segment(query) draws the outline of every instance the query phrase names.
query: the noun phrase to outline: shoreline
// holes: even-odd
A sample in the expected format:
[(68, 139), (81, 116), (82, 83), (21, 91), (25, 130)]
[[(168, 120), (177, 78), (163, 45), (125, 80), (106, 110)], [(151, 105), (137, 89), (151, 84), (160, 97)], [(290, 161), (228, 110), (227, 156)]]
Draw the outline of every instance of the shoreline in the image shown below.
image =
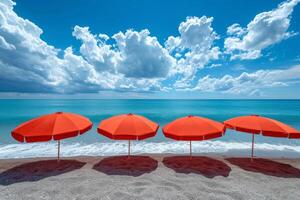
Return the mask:
[[(251, 158), (250, 152), (246, 151), (242, 153), (238, 153), (235, 151), (231, 152), (223, 153), (210, 153), (212, 152), (206, 153), (194, 153), (193, 152), (192, 157), (209, 157), (218, 159), (235, 158)], [(60, 155), (60, 160), (82, 159), (86, 159), (90, 158), (95, 159), (101, 159), (109, 157), (128, 156), (127, 154), (113, 154), (111, 155), (82, 155), (66, 156)], [(168, 156), (182, 156), (189, 157), (189, 153), (188, 152), (180, 153), (140, 153), (142, 154), (137, 153), (133, 153), (131, 152), (130, 156), (134, 157), (135, 156), (146, 156), (153, 157), (160, 160), (161, 159)], [(7, 158), (0, 158), (0, 163), (2, 162), (9, 161), (7, 162), (16, 161), (24, 161), (29, 160), (27, 161), (40, 160), (57, 160), (57, 156), (38, 156), (36, 157), (29, 157)], [(265, 151), (272, 153), (268, 155), (264, 154), (260, 155), (259, 153), (254, 156), (254, 158), (270, 159), (275, 160), (299, 160), (300, 162), (300, 155), (296, 154), (297, 155), (293, 157), (291, 156), (278, 156), (275, 152)]]
[[(62, 143), (61, 148), (61, 156), (64, 157), (89, 156), (103, 156), (126, 155), (128, 150), (128, 144), (125, 142), (121, 142), (98, 142), (87, 144), (78, 142), (70, 143)], [(57, 143), (37, 143), (15, 144), (0, 145), (0, 160), (16, 158), (32, 158), (39, 157), (43, 158), (48, 157), (56, 157), (57, 153)], [(238, 156), (245, 157), (250, 156), (251, 150), (251, 144), (248, 142), (235, 142), (213, 141), (207, 141), (203, 142), (197, 142), (193, 143), (193, 154), (196, 155), (229, 156)], [(134, 142), (131, 147), (131, 153), (136, 154), (189, 154), (189, 144), (185, 142), (144, 142), (140, 141), (138, 142)], [(276, 158), (300, 158), (300, 146), (296, 145), (261, 143), (257, 143), (254, 150), (254, 154), (259, 157)]]
[[(225, 160), (229, 158), (236, 158), (251, 159), (250, 153), (248, 153), (249, 155), (240, 154), (232, 153), (227, 154), (215, 153), (193, 153), (192, 156), (193, 158), (198, 157), (206, 157), (221, 160)], [(98, 160), (96, 159), (101, 160), (105, 158), (122, 157), (128, 157), (128, 155), (126, 154), (117, 154), (113, 155), (107, 155), (103, 156), (101, 155), (97, 156), (91, 155), (87, 155), (65, 156), (60, 156), (60, 160), (84, 160), (88, 161), (92, 160), (93, 161)], [(143, 156), (150, 157), (160, 162), (166, 157), (174, 157), (178, 156), (183, 157), (189, 157), (191, 156), (187, 153), (177, 154), (179, 153), (149, 153), (137, 154), (131, 153), (129, 157), (139, 157)], [(36, 161), (45, 160), (57, 160), (57, 157), (53, 156), (48, 156), (50, 157), (38, 157), (16, 158), (0, 158), (0, 164), (5, 162), (12, 163), (19, 163)], [(263, 156), (257, 156), (259, 155), (254, 156), (254, 159), (264, 159), (278, 161), (285, 161), (289, 162), (291, 161), (300, 162), (300, 157), (292, 157), (276, 156), (274, 153), (273, 155)], [(1, 170), (1, 165), (0, 168)]]

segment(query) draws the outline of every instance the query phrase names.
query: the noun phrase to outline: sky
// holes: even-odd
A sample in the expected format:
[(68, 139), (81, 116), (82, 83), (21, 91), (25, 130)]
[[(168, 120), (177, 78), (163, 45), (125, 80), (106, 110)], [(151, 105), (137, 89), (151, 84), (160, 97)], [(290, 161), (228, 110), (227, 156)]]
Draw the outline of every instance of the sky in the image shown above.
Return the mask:
[(263, 0), (244, 1), (236, 0), (191, 0), (181, 1), (167, 0), (163, 1), (155, 0), (102, 1), (96, 0), (47, 0), (43, 1), (29, 0), (0, 0), (0, 98), (132, 98), (225, 99), (229, 98), (248, 99), (300, 99), (300, 0), (277, 1)]

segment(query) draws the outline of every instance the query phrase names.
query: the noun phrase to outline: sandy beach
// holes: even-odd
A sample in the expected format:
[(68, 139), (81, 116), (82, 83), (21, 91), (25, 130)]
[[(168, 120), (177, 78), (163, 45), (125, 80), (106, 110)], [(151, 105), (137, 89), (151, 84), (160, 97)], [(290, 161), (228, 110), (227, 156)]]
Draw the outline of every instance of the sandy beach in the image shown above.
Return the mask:
[(300, 159), (274, 159), (260, 158), (251, 163), (248, 158), (195, 155), (191, 160), (188, 156), (178, 155), (141, 155), (133, 156), (129, 159), (125, 156), (97, 157), (82, 157), (64, 158), (58, 163), (52, 158), (20, 159), (0, 160), (0, 199), (6, 200), (21, 199), (221, 199), (290, 199), (300, 199)]

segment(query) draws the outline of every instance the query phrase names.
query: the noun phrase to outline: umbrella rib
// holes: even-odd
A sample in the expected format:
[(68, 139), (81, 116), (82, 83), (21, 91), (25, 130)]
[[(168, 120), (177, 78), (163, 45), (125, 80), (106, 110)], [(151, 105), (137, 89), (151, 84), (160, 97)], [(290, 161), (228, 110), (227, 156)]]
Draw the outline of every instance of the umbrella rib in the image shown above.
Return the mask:
[[(121, 119), (117, 127), (114, 131), (115, 134), (120, 128), (121, 123), (123, 123), (123, 121), (127, 118), (122, 118), (124, 119)], [(114, 134), (113, 133), (113, 135), (114, 135)]]
[(263, 128), (262, 130), (262, 126), (260, 122), (261, 121), (258, 122), (260, 129), (260, 134), (262, 134)]
[[(255, 122), (259, 127), (259, 130), (261, 134), (262, 129), (261, 124), (256, 122)], [(252, 131), (239, 131), (242, 132), (252, 133), (254, 131), (250, 132)], [(241, 119), (239, 123), (243, 122), (247, 119)], [(237, 127), (240, 128), (244, 128), (240, 126), (235, 126), (235, 128)], [(254, 130), (253, 128), (252, 130)], [(247, 124), (248, 124), (248, 123), (247, 122)], [(248, 128), (247, 127), (247, 129), (248, 129)]]
[(57, 123), (56, 123), (58, 116), (59, 115), (55, 115), (54, 123), (52, 127), (51, 138), (52, 139), (53, 139), (55, 127)]
[[(117, 128), (115, 129), (112, 131), (107, 131), (112, 135), (114, 135), (115, 131), (116, 133)], [(118, 120), (117, 124), (119, 125), (116, 127), (118, 127), (123, 120), (124, 119), (120, 119), (121, 120)], [(105, 127), (104, 130), (106, 130)], [(107, 120), (109, 120), (108, 118)], [(104, 121), (106, 121), (105, 119)]]
[(65, 118), (75, 126), (78, 131), (82, 130), (76, 125), (78, 124), (76, 124), (70, 119), (68, 115), (64, 115)]
[[(34, 133), (36, 129), (37, 129), (42, 126), (44, 125), (42, 124), (46, 123), (44, 122), (48, 120), (46, 117), (42, 119), (40, 123), (39, 123), (35, 126), (34, 127), (31, 132), (33, 132)], [(24, 136), (27, 137), (29, 136)], [(40, 133), (39, 132), (39, 134), (40, 134)]]
[[(141, 120), (142, 123), (148, 127), (151, 131), (152, 133), (152, 127), (150, 127), (147, 123), (146, 124), (144, 120)], [(136, 119), (135, 118), (135, 120), (136, 120)]]
[[(153, 130), (152, 127), (151, 127), (146, 123), (145, 122), (143, 118), (142, 118), (141, 122), (150, 129), (150, 132), (143, 132), (143, 134), (146, 134), (151, 133), (156, 131), (157, 130)], [(138, 120), (135, 118), (141, 118), (138, 116), (134, 118), (134, 124), (136, 124), (136, 120)], [(137, 138), (141, 135), (137, 136), (136, 135), (136, 139), (139, 139)], [(136, 132), (136, 129), (135, 130)]]
[[(288, 133), (283, 129), (281, 127), (277, 122), (278, 121), (268, 118), (267, 119), (277, 126), (277, 128), (281, 129), (283, 131), (278, 133)], [(260, 123), (259, 122), (260, 129), (260, 133), (264, 132), (264, 131)], [(272, 132), (274, 132), (273, 130)], [(277, 132), (276, 130), (275, 132)]]
[(278, 128), (282, 130), (282, 133), (286, 133), (289, 134), (289, 132), (282, 128), (280, 122), (278, 124), (278, 121), (271, 119), (271, 120), (275, 125), (276, 123), (277, 128)]
[[(217, 129), (219, 128), (217, 128), (214, 126), (208, 123), (204, 123), (210, 127), (212, 127), (212, 128), (217, 130), (218, 132), (219, 130)], [(194, 123), (195, 119), (192, 118), (192, 122)], [(210, 133), (208, 134), (213, 134), (217, 132), (215, 131), (216, 132)], [(221, 132), (222, 132), (222, 130), (220, 131)]]

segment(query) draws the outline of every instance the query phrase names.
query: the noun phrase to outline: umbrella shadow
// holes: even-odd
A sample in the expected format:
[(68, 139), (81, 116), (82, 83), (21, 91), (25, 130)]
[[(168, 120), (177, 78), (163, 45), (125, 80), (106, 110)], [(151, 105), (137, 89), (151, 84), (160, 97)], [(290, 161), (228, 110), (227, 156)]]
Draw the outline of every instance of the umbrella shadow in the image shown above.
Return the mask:
[(100, 172), (104, 173), (108, 175), (118, 175), (139, 176), (146, 173), (149, 173), (155, 170), (158, 166), (158, 161), (148, 156), (116, 156), (114, 157), (108, 157), (103, 159), (98, 163), (93, 166), (93, 169)]
[(287, 178), (300, 178), (300, 169), (294, 167), (288, 164), (278, 162), (267, 159), (261, 158), (254, 158), (252, 163), (250, 158), (227, 158), (226, 160), (232, 164), (237, 166), (244, 170), (263, 174), (271, 176)]
[(162, 162), (167, 167), (172, 169), (176, 172), (179, 173), (183, 173), (187, 174), (191, 173), (200, 174), (208, 178), (213, 178), (217, 176), (221, 176), (225, 177), (229, 176), (231, 169), (227, 164), (219, 160), (213, 159), (208, 157), (200, 156), (192, 156), (191, 158), (188, 156), (174, 156), (170, 157), (165, 157)]
[(55, 176), (72, 171), (78, 169), (82, 168), (86, 163), (77, 161), (75, 160), (61, 160), (58, 162), (55, 160), (45, 160), (41, 161), (31, 162), (19, 165), (9, 169), (1, 173), (0, 174), (0, 185), (5, 185), (5, 186), (21, 182), (34, 182), (48, 177)]

